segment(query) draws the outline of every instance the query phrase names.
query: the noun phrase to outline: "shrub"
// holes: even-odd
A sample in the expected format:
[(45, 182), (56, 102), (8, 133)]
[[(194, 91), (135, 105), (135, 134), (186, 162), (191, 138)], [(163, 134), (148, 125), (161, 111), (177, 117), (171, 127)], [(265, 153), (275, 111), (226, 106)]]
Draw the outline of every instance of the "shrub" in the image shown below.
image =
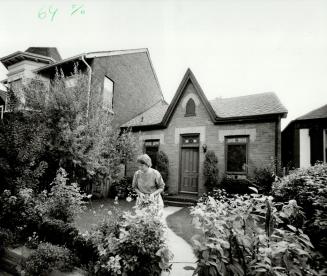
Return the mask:
[(264, 167), (266, 168), (256, 168), (254, 171), (253, 183), (257, 186), (260, 193), (268, 195), (271, 194), (272, 188), (272, 184), (274, 183), (275, 179), (275, 175), (273, 171), (268, 167)]
[(227, 193), (234, 194), (240, 194), (253, 193), (253, 190), (249, 189), (251, 187), (256, 187), (256, 185), (248, 179), (236, 179), (228, 176), (224, 176), (219, 186), (220, 188), (225, 190)]
[(76, 263), (76, 259), (74, 255), (66, 248), (54, 245), (47, 243), (42, 243), (38, 246), (37, 250), (32, 253), (26, 260), (25, 265), (26, 274), (30, 276), (40, 276), (45, 275), (43, 276), (49, 275), (50, 272), (54, 270), (65, 271), (71, 271)]
[(166, 191), (168, 188), (168, 187), (166, 183), (168, 179), (169, 175), (169, 162), (168, 157), (166, 153), (162, 151), (159, 151), (157, 157), (157, 168), (156, 168), (160, 173), (166, 185), (165, 188)]
[(208, 151), (205, 155), (204, 165), (203, 169), (203, 173), (205, 178), (205, 185), (211, 190), (216, 187), (218, 186), (218, 182), (219, 174), (217, 163), (218, 165), (218, 160), (214, 152), (212, 151)]
[(45, 193), (42, 195), (44, 196), (37, 207), (43, 216), (54, 219), (59, 219), (65, 222), (71, 222), (79, 214), (83, 212), (85, 203), (83, 199), (86, 195), (81, 194), (77, 183), (67, 184), (67, 174), (64, 169), (60, 168), (57, 173), (55, 180), (51, 183), (51, 190), (49, 194)]
[(240, 276), (247, 275), (260, 276), (267, 275), (276, 276), (297, 275), (301, 276), (316, 275), (316, 271), (310, 266), (310, 259), (313, 255), (311, 242), (307, 235), (300, 229), (291, 224), (298, 216), (302, 216), (301, 211), (294, 200), (285, 205), (278, 212), (270, 198), (258, 195), (244, 196), (235, 196), (231, 199), (221, 198), (224, 200), (217, 201), (210, 197), (205, 203), (198, 203), (191, 211), (198, 228), (202, 230), (202, 235), (195, 238), (195, 252), (198, 259), (198, 265), (195, 272), (199, 275), (207, 275)]
[(0, 197), (0, 225), (3, 227), (8, 229), (14, 233), (16, 237), (19, 241), (25, 241), (27, 237), (37, 230), (38, 226), (41, 222), (41, 218), (35, 208), (35, 198), (32, 189), (26, 188), (21, 188), (15, 194), (8, 190), (4, 190)]
[(155, 210), (149, 209), (141, 211), (137, 210), (135, 215), (128, 213), (124, 214), (121, 218), (110, 223), (108, 219), (98, 230), (92, 233), (91, 239), (97, 242), (100, 259), (97, 263), (93, 272), (97, 275), (150, 275), (148, 276), (160, 275), (161, 271), (170, 269), (169, 261), (171, 260), (172, 256), (165, 243), (164, 233), (165, 227), (159, 217), (155, 215)]
[(128, 196), (129, 196), (136, 199), (137, 195), (132, 186), (132, 177), (123, 177), (118, 181), (114, 182), (111, 188), (111, 196), (113, 197), (117, 196), (120, 198), (125, 198)]
[(327, 164), (317, 163), (316, 165), (305, 169), (297, 169), (293, 171), (287, 176), (281, 178), (273, 184), (273, 194), (277, 201), (284, 202), (294, 198), (303, 209), (307, 219), (304, 229), (308, 233), (312, 240), (314, 245), (326, 255), (327, 255)]
[(39, 239), (50, 243), (55, 245), (64, 246), (71, 250), (79, 259), (82, 264), (87, 264), (91, 262), (95, 262), (98, 258), (97, 254), (96, 247), (91, 240), (86, 238), (80, 234), (75, 226), (71, 224), (58, 220), (53, 219), (51, 220), (47, 220), (42, 223), (40, 227), (39, 234)]
[(13, 236), (10, 230), (2, 228), (0, 228), (0, 259), (3, 252), (4, 248), (11, 244), (13, 241)]

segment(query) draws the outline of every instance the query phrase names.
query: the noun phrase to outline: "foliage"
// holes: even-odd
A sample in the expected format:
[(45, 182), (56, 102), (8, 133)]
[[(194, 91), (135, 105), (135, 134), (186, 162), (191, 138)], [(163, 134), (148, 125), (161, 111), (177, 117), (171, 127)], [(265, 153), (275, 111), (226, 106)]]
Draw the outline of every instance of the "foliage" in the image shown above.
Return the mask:
[(217, 167), (218, 161), (218, 160), (214, 152), (215, 151), (207, 151), (206, 155), (205, 153), (205, 158), (203, 168), (203, 172), (205, 179), (205, 185), (211, 190), (216, 187), (218, 186), (219, 174), (218, 165)]
[(165, 190), (169, 189), (168, 188), (167, 182), (169, 175), (169, 161), (168, 157), (166, 153), (160, 150), (158, 153), (157, 158), (157, 168), (156, 168), (160, 173), (166, 185), (165, 186)]
[(95, 246), (91, 240), (86, 238), (82, 235), (79, 232), (73, 224), (66, 223), (60, 220), (53, 219), (49, 220), (46, 220), (41, 224), (39, 232), (39, 239), (43, 241), (49, 242), (55, 245), (65, 246), (71, 250), (79, 259), (82, 264), (87, 264), (96, 261), (98, 257), (97, 251)]
[(113, 184), (111, 188), (111, 194), (113, 197), (118, 196), (118, 198), (125, 198), (128, 196), (134, 199), (138, 196), (132, 186), (132, 177), (128, 177), (126, 176), (115, 182)]
[(250, 189), (250, 187), (254, 187), (258, 188), (256, 186), (251, 180), (247, 179), (236, 179), (225, 175), (221, 182), (220, 183), (219, 187), (220, 189), (224, 189), (227, 193), (234, 194), (245, 194), (254, 192)]
[(272, 191), (272, 184), (274, 183), (275, 179), (275, 174), (271, 167), (265, 167), (261, 168), (256, 168), (254, 171), (253, 182), (258, 188), (259, 192), (266, 195), (270, 195)]
[(36, 201), (32, 189), (26, 188), (22, 188), (15, 194), (8, 190), (4, 190), (0, 197), (0, 225), (5, 228), (11, 231), (15, 236), (16, 240), (25, 240), (29, 236), (35, 231), (36, 231), (41, 221), (41, 217), (35, 208)]
[(317, 275), (310, 265), (313, 247), (308, 236), (304, 234), (302, 230), (294, 225), (303, 215), (301, 209), (294, 200), (282, 206), (275, 206), (272, 202), (272, 197), (251, 194), (253, 195), (236, 196), (229, 198), (222, 196), (219, 202), (210, 197), (203, 203), (199, 203), (190, 211), (194, 217), (194, 221), (204, 234), (195, 238), (195, 250), (198, 260), (198, 266), (195, 272), (199, 275), (211, 275), (232, 276), (253, 275), (258, 276), (269, 275), (273, 276), (300, 275)]
[(0, 228), (0, 259), (1, 257), (1, 256), (5, 247), (6, 247), (12, 243), (13, 239), (11, 231), (7, 230), (9, 229)]
[[(165, 238), (164, 234), (165, 228), (160, 218), (156, 215), (156, 211), (150, 207), (146, 210), (136, 210), (135, 215), (128, 213), (118, 215), (116, 220), (112, 221), (109, 219), (103, 222), (99, 228), (94, 232), (90, 234), (90, 238), (97, 243), (100, 257), (93, 272), (97, 275), (160, 275), (161, 271), (170, 269), (169, 261), (171, 260), (172, 256), (165, 243)], [(112, 214), (109, 213), (110, 219)]]
[(65, 271), (71, 271), (73, 268), (76, 261), (75, 257), (67, 248), (54, 245), (47, 243), (42, 243), (38, 246), (37, 250), (32, 253), (27, 259), (25, 265), (26, 275), (32, 276), (36, 276), (49, 275), (50, 272), (54, 270)]
[(222, 200), (229, 196), (231, 196), (223, 189), (213, 189), (213, 190), (206, 193), (203, 193), (199, 199), (198, 200), (199, 203), (203, 203), (207, 202), (208, 198), (210, 197), (214, 199), (215, 200)]
[(45, 150), (45, 143), (47, 135), (48, 135), (46, 127), (42, 124), (42, 118), (28, 112), (18, 114), (13, 114), (7, 113), (3, 120), (0, 120), (0, 174), (1, 176), (0, 193), (6, 189), (15, 193), (20, 189), (25, 187), (35, 189), (40, 183), (41, 178), (47, 168), (47, 164), (43, 159), (43, 153)]
[(65, 86), (66, 77), (62, 72), (58, 72), (48, 88), (40, 79), (33, 79), (23, 84), (19, 89), (24, 95), (25, 100), (21, 102), (15, 91), (11, 91), (12, 99), (11, 111), (0, 124), (0, 172), (4, 183), (0, 190), (8, 189), (13, 191), (17, 187), (21, 186), (31, 188), (37, 192), (43, 191), (51, 181), (60, 167), (64, 168), (68, 173), (72, 182), (78, 182), (82, 187), (108, 177), (114, 180), (117, 176), (119, 164), (127, 160), (131, 160), (138, 149), (139, 140), (128, 131), (121, 133), (112, 126), (112, 115), (102, 109), (101, 99), (100, 95), (93, 95), (90, 106), (90, 116), (86, 116), (88, 93), (88, 78), (76, 69), (72, 76), (77, 79), (75, 88)]
[(85, 202), (82, 200), (85, 198), (85, 194), (81, 194), (80, 189), (76, 183), (67, 184), (67, 174), (64, 169), (60, 168), (57, 173), (56, 177), (51, 184), (51, 190), (48, 194), (45, 190), (42, 195), (43, 197), (40, 202), (36, 208), (40, 211), (41, 215), (50, 218), (63, 220), (65, 222), (71, 222), (79, 214), (83, 212)]
[(297, 169), (293, 171), (288, 175), (280, 179), (273, 184), (273, 194), (277, 201), (284, 202), (294, 198), (303, 209), (307, 219), (304, 227), (305, 231), (309, 234), (315, 246), (322, 251), (327, 256), (327, 164), (317, 163), (316, 165), (305, 169)]

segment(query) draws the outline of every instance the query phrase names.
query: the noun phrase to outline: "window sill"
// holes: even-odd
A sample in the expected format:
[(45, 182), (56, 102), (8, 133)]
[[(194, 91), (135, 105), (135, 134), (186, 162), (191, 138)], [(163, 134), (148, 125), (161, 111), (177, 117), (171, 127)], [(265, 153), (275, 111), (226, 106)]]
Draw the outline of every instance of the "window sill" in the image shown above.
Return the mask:
[(194, 114), (185, 114), (184, 117), (191, 117), (196, 116), (195, 112)]

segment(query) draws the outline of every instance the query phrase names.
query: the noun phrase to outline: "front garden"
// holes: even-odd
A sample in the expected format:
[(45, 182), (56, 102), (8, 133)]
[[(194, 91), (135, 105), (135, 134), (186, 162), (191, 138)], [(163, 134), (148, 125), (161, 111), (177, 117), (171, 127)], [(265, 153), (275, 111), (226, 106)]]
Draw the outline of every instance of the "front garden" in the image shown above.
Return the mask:
[[(17, 273), (24, 271), (25, 275), (60, 275), (60, 272), (73, 271), (90, 275), (158, 275), (171, 269), (172, 253), (167, 246), (165, 235), (165, 226), (152, 207), (148, 206), (143, 211), (130, 209), (133, 203), (125, 201), (126, 196), (132, 198), (136, 195), (131, 188), (131, 179), (118, 177), (121, 164), (132, 158), (137, 150), (138, 140), (127, 132), (119, 133), (110, 126), (111, 115), (98, 109), (95, 101), (90, 117), (85, 117), (87, 85), (83, 76), (79, 75), (78, 87), (66, 88), (64, 84), (65, 78), (59, 73), (49, 91), (38, 79), (23, 87), (26, 97), (24, 104), (29, 108), (20, 109), (22, 103), (11, 94), (12, 111), (0, 124), (0, 255), (10, 256), (9, 248), (23, 248), (26, 255), (19, 259), (19, 267), (14, 267)], [(218, 184), (217, 158), (209, 152), (205, 161), (206, 186), (212, 191), (202, 196), (192, 210), (183, 209), (167, 219), (168, 225), (192, 245), (198, 260), (195, 274), (202, 276), (261, 276), (265, 275), (284, 276), (326, 275), (327, 235), (327, 164), (317, 164), (307, 169), (299, 169), (282, 178), (275, 177), (269, 169), (257, 169), (254, 179), (237, 180), (226, 177)], [(102, 181), (113, 183), (114, 194), (123, 200), (94, 201), (90, 191)], [(163, 163), (167, 164), (168, 160), (162, 155)]]

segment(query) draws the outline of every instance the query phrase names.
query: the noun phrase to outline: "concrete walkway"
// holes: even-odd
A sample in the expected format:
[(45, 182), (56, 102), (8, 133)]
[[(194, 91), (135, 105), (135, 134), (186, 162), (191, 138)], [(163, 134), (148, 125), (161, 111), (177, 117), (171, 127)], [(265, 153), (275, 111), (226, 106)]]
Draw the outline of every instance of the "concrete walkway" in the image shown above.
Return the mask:
[[(167, 233), (167, 240), (169, 249), (173, 252), (174, 256), (172, 270), (169, 275), (172, 276), (191, 276), (195, 270), (190, 270), (190, 267), (196, 268), (196, 258), (194, 254), (191, 246), (183, 239), (175, 234), (171, 229), (167, 227), (168, 228)], [(166, 218), (170, 215), (182, 209), (182, 207), (174, 207), (171, 206), (164, 208), (164, 221), (167, 226)]]

